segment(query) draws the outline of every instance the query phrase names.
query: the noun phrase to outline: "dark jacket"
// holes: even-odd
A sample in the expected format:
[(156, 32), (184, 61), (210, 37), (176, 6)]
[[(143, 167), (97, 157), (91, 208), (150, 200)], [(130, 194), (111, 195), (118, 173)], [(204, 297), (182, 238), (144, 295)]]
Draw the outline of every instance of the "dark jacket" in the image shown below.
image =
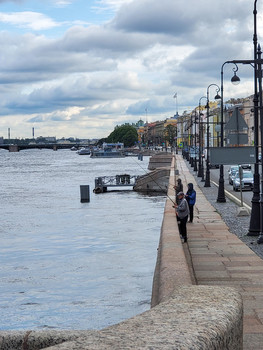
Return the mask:
[(196, 199), (196, 192), (193, 187), (193, 185), (194, 184), (190, 183), (188, 185), (188, 191), (186, 193), (186, 197), (188, 204), (192, 206), (195, 205)]
[(175, 186), (176, 196), (179, 192), (183, 192), (183, 187), (182, 180), (179, 178), (177, 181), (177, 185)]

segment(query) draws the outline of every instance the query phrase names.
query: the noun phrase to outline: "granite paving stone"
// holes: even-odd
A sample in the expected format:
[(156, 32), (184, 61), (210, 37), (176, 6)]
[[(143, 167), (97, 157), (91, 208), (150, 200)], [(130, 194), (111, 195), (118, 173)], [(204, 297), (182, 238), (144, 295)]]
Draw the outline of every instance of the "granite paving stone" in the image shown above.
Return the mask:
[(247, 236), (250, 217), (238, 217), (237, 212), (238, 206), (233, 202), (226, 198), (226, 203), (217, 203), (216, 200), (218, 192), (218, 188), (211, 182), (211, 187), (204, 187), (204, 184), (191, 167), (188, 162), (180, 155), (176, 155), (177, 167), (185, 189), (187, 188), (187, 183), (192, 182), (197, 193), (197, 201), (195, 206), (193, 223), (187, 225), (188, 235), (188, 247), (190, 254), (197, 283), (200, 285), (228, 286), (235, 287), (242, 295), (244, 306), (244, 315), (243, 324), (244, 334), (243, 338), (244, 346), (244, 350), (263, 350), (263, 245), (258, 245), (256, 242), (257, 237)]

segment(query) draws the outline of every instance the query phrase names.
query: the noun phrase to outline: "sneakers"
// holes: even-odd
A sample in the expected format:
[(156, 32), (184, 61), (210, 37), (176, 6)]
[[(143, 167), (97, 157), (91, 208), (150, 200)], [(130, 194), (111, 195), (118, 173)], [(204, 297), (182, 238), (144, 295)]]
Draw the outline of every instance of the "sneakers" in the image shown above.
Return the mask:
[(184, 243), (187, 242), (187, 237), (185, 237), (180, 234), (180, 238), (182, 239)]

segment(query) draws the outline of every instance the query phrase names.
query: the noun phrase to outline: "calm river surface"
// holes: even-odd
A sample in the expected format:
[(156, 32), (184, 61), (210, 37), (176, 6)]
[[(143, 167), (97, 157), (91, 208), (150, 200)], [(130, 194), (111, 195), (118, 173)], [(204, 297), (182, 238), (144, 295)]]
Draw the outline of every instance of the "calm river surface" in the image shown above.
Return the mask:
[[(49, 150), (30, 150), (13, 153), (0, 150), (1, 209), (0, 240), (0, 330), (23, 329), (100, 329), (116, 323), (149, 309), (150, 305), (152, 282), (155, 265), (165, 198), (145, 196), (131, 191), (110, 192), (103, 194), (93, 194), (95, 176), (113, 175), (124, 173), (135, 175), (144, 174), (147, 169), (149, 158), (144, 156), (144, 162), (139, 162), (134, 156), (121, 159), (92, 159), (88, 156), (81, 156), (69, 150), (60, 150), (56, 152)], [(80, 203), (80, 185), (90, 185), (91, 199), (90, 203)]]

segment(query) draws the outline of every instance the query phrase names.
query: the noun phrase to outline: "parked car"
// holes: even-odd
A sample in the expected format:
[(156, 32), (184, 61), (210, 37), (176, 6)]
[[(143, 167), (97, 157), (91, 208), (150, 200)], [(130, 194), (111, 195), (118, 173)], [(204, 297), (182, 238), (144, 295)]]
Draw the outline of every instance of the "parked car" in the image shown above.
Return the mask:
[(228, 177), (230, 186), (231, 185), (233, 185), (233, 179), (236, 174), (236, 172), (240, 171), (239, 170), (239, 167), (235, 165), (236, 166), (231, 166), (228, 171)]
[(236, 172), (236, 173), (233, 179), (233, 190), (236, 191), (240, 190), (240, 182), (242, 182), (242, 190), (252, 190), (253, 188), (254, 183), (253, 174), (251, 171), (244, 171), (243, 173), (243, 177), (242, 181), (240, 181), (239, 172)]

